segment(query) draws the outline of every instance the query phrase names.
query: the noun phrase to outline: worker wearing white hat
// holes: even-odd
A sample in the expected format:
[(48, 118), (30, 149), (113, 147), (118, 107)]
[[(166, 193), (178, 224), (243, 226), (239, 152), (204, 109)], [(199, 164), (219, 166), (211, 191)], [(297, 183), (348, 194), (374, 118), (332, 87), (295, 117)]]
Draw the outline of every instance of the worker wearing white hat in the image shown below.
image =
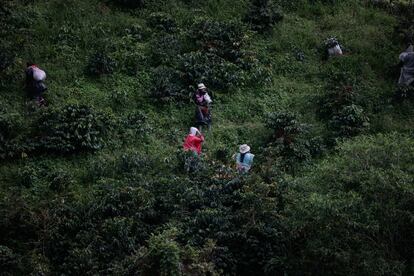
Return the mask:
[(250, 151), (251, 150), (249, 146), (246, 144), (240, 145), (239, 150), (239, 151), (235, 156), (237, 168), (240, 173), (247, 173), (250, 169), (252, 165), (254, 156)]
[(203, 125), (207, 125), (210, 129), (211, 123), (211, 115), (210, 106), (212, 102), (212, 100), (209, 94), (208, 95), (207, 87), (202, 83), (201, 83), (197, 85), (198, 90), (194, 93), (193, 98), (194, 102), (196, 105), (196, 125), (201, 129)]

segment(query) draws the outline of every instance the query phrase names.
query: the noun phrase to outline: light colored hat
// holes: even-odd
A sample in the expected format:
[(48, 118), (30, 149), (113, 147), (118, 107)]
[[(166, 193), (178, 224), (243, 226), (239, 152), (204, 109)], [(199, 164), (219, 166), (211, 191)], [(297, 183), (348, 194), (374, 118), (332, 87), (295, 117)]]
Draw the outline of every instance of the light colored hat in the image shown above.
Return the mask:
[(239, 149), (240, 153), (244, 154), (245, 153), (249, 152), (250, 151), (250, 147), (246, 144), (244, 144), (240, 146)]
[(201, 84), (198, 84), (198, 89), (203, 90), (201, 89), (206, 89), (207, 88), (203, 83), (199, 83)]
[(190, 135), (191, 135), (195, 136), (197, 134), (198, 130), (197, 128), (193, 127), (191, 127), (190, 130)]

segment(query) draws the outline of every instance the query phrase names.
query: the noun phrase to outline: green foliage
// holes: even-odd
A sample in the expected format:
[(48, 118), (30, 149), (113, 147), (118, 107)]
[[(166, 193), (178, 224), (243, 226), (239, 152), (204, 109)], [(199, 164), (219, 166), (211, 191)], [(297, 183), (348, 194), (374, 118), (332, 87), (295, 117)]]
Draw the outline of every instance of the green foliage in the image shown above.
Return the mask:
[(123, 154), (120, 160), (120, 171), (123, 173), (129, 173), (146, 172), (151, 169), (152, 169), (154, 165), (154, 161), (152, 160), (147, 156), (141, 154), (137, 152), (133, 153), (127, 154)]
[(82, 105), (69, 105), (60, 109), (48, 109), (44, 111), (38, 121), (38, 130), (41, 138), (38, 142), (42, 148), (48, 151), (62, 153), (69, 153), (81, 151), (95, 150), (100, 149), (103, 145), (103, 136), (106, 129), (110, 126), (105, 121), (103, 116), (97, 113), (90, 107)]
[(93, 76), (99, 76), (105, 74), (112, 74), (116, 66), (116, 61), (107, 54), (99, 51), (90, 56), (88, 64), (86, 70), (87, 73)]
[(273, 132), (273, 136), (271, 140), (268, 144), (265, 153), (266, 158), (268, 163), (275, 164), (285, 171), (288, 171), (294, 173), (295, 169), (299, 164), (310, 160), (312, 152), (316, 154), (320, 154), (319, 149), (323, 149), (323, 144), (315, 143), (317, 141), (310, 142), (307, 138), (302, 135), (306, 134), (309, 130), (309, 126), (301, 123), (297, 120), (297, 115), (290, 112), (280, 111), (267, 114), (265, 120), (266, 127)]
[(13, 267), (17, 264), (17, 257), (11, 249), (6, 246), (0, 245), (0, 265), (2, 268), (2, 273), (4, 273), (6, 275), (12, 275), (11, 271), (13, 271)]
[(165, 276), (173, 276), (180, 275), (180, 249), (178, 245), (174, 240), (174, 231), (166, 231), (158, 235), (154, 235), (150, 237), (149, 242), (147, 255), (149, 265), (158, 269), (151, 268), (153, 274)]
[(242, 84), (245, 78), (243, 70), (238, 66), (214, 54), (197, 51), (184, 54), (181, 59), (181, 70), (184, 74), (183, 78), (187, 86), (202, 82), (210, 86), (211, 88), (223, 90), (233, 89)]
[(263, 33), (263, 32), (271, 30), (274, 25), (283, 19), (283, 14), (280, 7), (272, 0), (252, 0), (249, 10), (244, 20), (252, 25), (253, 29), (259, 32)]
[(395, 93), (394, 98), (398, 101), (402, 101), (408, 99), (413, 99), (414, 97), (414, 87), (412, 86), (399, 86)]
[(195, 43), (199, 50), (203, 50), (205, 52), (214, 54), (230, 62), (238, 62), (243, 55), (243, 48), (247, 46), (250, 39), (243, 25), (236, 21), (216, 21), (209, 19), (199, 19), (192, 25), (190, 33), (192, 39)]
[(160, 66), (155, 68), (153, 72), (153, 86), (151, 90), (152, 96), (162, 102), (177, 101), (184, 100), (187, 94), (180, 80), (180, 72), (170, 67), (164, 66)]
[[(364, 92), (368, 89), (362, 82), (359, 76), (354, 75), (349, 67), (352, 66), (351, 60), (346, 60), (342, 61), (335, 61), (327, 71), (327, 78), (329, 82), (327, 89), (328, 92), (319, 99), (318, 104), (319, 105), (318, 112), (321, 118), (328, 119), (328, 125), (331, 130), (333, 130), (333, 136), (340, 137), (351, 137), (359, 134), (368, 128), (369, 124), (369, 118), (360, 103), (366, 106), (369, 104), (366, 100), (361, 98), (360, 93)], [(345, 66), (345, 68), (338, 67), (340, 66)]]
[(15, 157), (25, 149), (25, 148), (21, 140), (20, 134), (22, 130), (23, 121), (18, 114), (9, 114), (5, 113), (0, 113), (0, 160)]
[(272, 130), (275, 138), (277, 139), (281, 139), (285, 144), (289, 144), (293, 142), (296, 136), (301, 134), (305, 132), (308, 127), (304, 124), (299, 123), (297, 119), (296, 120), (297, 115), (290, 112), (278, 111), (279, 112), (274, 112), (267, 114), (265, 121), (267, 127)]
[(177, 154), (177, 167), (178, 171), (179, 171), (192, 174), (199, 174), (206, 170), (206, 165), (202, 157), (191, 151), (178, 151)]
[(174, 65), (177, 63), (178, 55), (181, 54), (183, 46), (179, 38), (175, 35), (166, 34), (161, 36), (156, 36), (151, 42), (151, 59), (153, 63), (157, 66), (162, 64), (167, 65)]
[(338, 149), (338, 154), (322, 162), (305, 176), (296, 180), (289, 209), (292, 217), (291, 225), (293, 233), (298, 235), (296, 241), (301, 244), (299, 262), (291, 263), (294, 270), (300, 267), (309, 271), (316, 271), (320, 274), (329, 274), (334, 272), (339, 275), (365, 274), (367, 275), (404, 274), (404, 270), (409, 271), (409, 261), (412, 257), (413, 237), (412, 229), (413, 195), (412, 169), (414, 143), (413, 138), (395, 133), (389, 135), (363, 136), (340, 145)]
[(369, 118), (365, 115), (364, 111), (361, 107), (354, 105), (344, 106), (342, 110), (340, 110), (337, 114), (333, 116), (329, 123), (331, 128), (336, 131), (338, 136), (347, 137), (351, 137), (359, 134), (365, 130), (369, 127)]
[(132, 25), (125, 29), (125, 31), (126, 35), (131, 37), (136, 41), (142, 41), (147, 38), (148, 34), (148, 30), (146, 28), (139, 24), (132, 24)]
[[(410, 137), (412, 122), (410, 102), (392, 106), (389, 101), (395, 82), (386, 69), (396, 61), (403, 42), (411, 36), (412, 9), (397, 9), (389, 14), (358, 1), (275, 0), (271, 1), (224, 0), (193, 1), (148, 0), (144, 1), (39, 1), (15, 0), (0, 4), (0, 92), (2, 99), (0, 106), (0, 274), (13, 275), (336, 275), (412, 275), (413, 142)], [(181, 139), (194, 111), (190, 96), (198, 82), (204, 82), (214, 93), (215, 126), (207, 133), (202, 157), (180, 151)], [(27, 108), (21, 86), (25, 61), (39, 62), (48, 72), (48, 108)], [(320, 62), (320, 40), (333, 34), (347, 43), (348, 55)], [(232, 156), (241, 143), (251, 144), (255, 157), (254, 170), (243, 176), (236, 172)], [(394, 130), (399, 133), (388, 135), (348, 137), (365, 131), (389, 133)], [(337, 148), (326, 149), (325, 142), (346, 141)], [(286, 12), (283, 23), (274, 28), (281, 15), (281, 9)], [(266, 36), (249, 31), (248, 27), (261, 32), (275, 30)], [(374, 128), (365, 129), (367, 113)], [(263, 118), (267, 112), (286, 109), (290, 112), (274, 112)]]
[(124, 7), (131, 8), (142, 8), (144, 6), (145, 2), (145, 0), (110, 0), (114, 3)]
[(379, 8), (384, 9), (397, 17), (399, 21), (396, 29), (395, 30), (398, 37), (400, 39), (406, 44), (414, 43), (414, 3), (411, 1), (381, 1), (375, 0), (377, 1), (369, 1), (372, 5)]
[(148, 18), (147, 21), (147, 25), (152, 28), (159, 31), (164, 31), (168, 33), (174, 32), (177, 28), (177, 24), (171, 15), (161, 12), (157, 12), (155, 13), (151, 13)]
[(152, 127), (150, 125), (148, 121), (148, 116), (141, 111), (134, 111), (127, 114), (119, 120), (119, 131), (124, 134), (130, 135), (136, 139), (138, 137), (143, 137), (147, 134), (152, 131)]
[(14, 60), (14, 56), (9, 52), (6, 49), (0, 48), (0, 73), (1, 73), (6, 69), (12, 64), (13, 64)]
[(320, 99), (318, 103), (319, 105), (319, 109), (318, 111), (322, 118), (328, 118), (332, 117), (332, 115), (337, 113), (345, 106), (351, 105), (357, 101), (357, 95), (352, 86), (345, 85), (343, 86), (339, 85), (339, 86), (334, 87), (327, 92), (324, 97)]
[(50, 172), (48, 176), (49, 184), (49, 188), (54, 192), (62, 192), (67, 190), (68, 188), (73, 182), (72, 176), (65, 171), (63, 170), (57, 170), (57, 171)]

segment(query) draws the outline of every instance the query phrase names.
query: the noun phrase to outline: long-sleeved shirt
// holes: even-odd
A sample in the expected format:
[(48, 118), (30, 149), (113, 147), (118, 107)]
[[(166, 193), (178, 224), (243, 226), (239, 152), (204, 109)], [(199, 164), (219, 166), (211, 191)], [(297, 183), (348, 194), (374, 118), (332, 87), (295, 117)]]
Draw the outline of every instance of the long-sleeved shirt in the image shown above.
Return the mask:
[(402, 61), (403, 65), (398, 83), (401, 85), (411, 85), (414, 81), (414, 52), (405, 52), (400, 55), (400, 60)]
[(248, 172), (252, 166), (254, 155), (250, 153), (247, 153), (244, 155), (243, 162), (241, 160), (241, 153), (237, 153), (235, 156), (235, 158), (238, 170), (242, 172)]
[(204, 136), (199, 136), (191, 135), (191, 134), (186, 137), (184, 142), (183, 145), (183, 149), (186, 151), (190, 150), (196, 152), (197, 154), (201, 154), (202, 146), (203, 141), (204, 143)]

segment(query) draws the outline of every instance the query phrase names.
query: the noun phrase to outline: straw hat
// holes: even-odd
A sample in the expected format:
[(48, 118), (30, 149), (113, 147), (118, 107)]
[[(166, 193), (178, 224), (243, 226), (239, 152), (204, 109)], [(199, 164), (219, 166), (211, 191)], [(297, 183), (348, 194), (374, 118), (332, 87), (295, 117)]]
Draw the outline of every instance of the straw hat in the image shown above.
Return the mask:
[(250, 147), (246, 144), (244, 144), (240, 146), (239, 149), (240, 153), (244, 154), (245, 153), (249, 152), (250, 151)]
[(207, 88), (203, 83), (199, 83), (201, 84), (198, 84), (198, 89), (202, 90)]

